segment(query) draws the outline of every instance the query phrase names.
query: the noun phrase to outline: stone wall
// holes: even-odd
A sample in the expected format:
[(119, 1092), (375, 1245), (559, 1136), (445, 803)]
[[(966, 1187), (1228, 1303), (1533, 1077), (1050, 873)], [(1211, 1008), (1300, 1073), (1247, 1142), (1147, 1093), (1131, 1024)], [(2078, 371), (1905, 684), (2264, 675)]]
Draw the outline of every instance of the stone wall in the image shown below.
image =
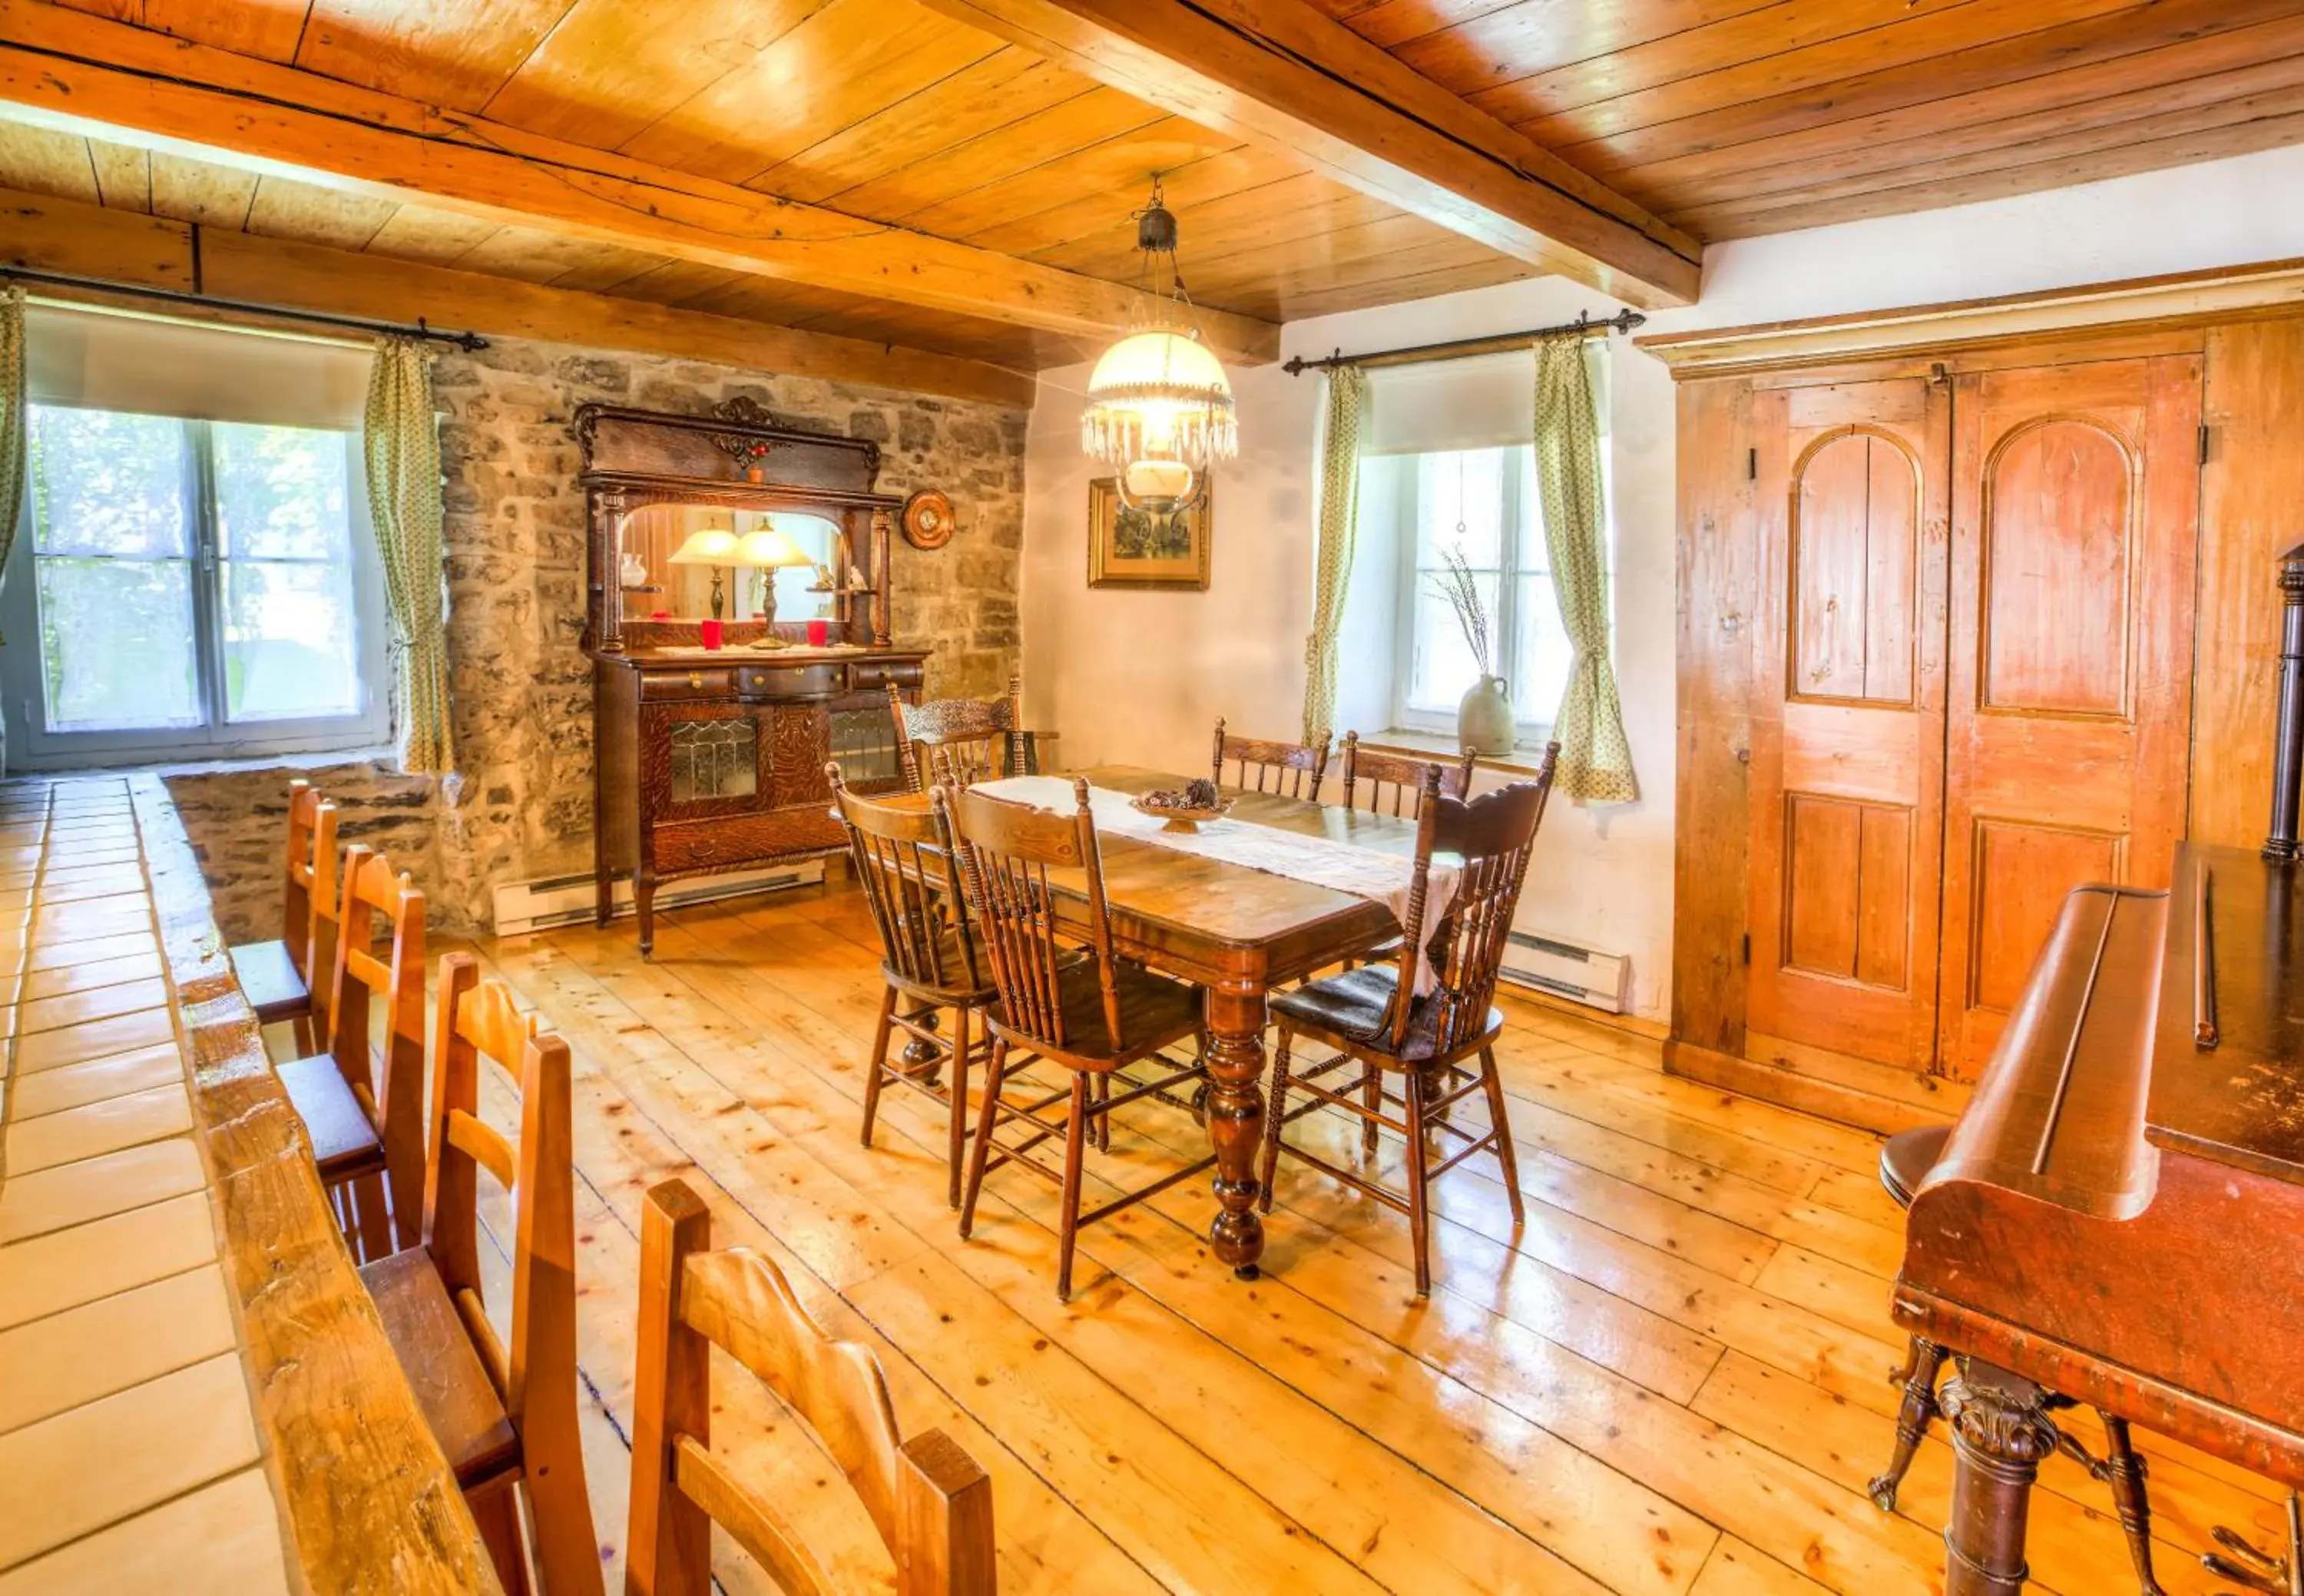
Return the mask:
[(305, 775), (340, 805), (342, 837), (383, 846), (428, 889), (429, 924), (441, 935), (487, 929), (497, 884), (589, 870), (591, 844), (590, 666), (578, 647), (584, 621), (586, 517), (569, 417), (587, 400), (697, 413), (730, 396), (750, 396), (789, 424), (876, 440), (884, 450), (878, 488), (894, 494), (939, 487), (953, 497), (959, 531), (944, 548), (925, 553), (894, 539), (892, 630), (898, 641), (928, 643), (930, 696), (991, 696), (1016, 667), (1026, 412), (682, 361), (502, 339), (479, 352), (444, 352), (433, 370), (442, 423), (453, 723), (460, 774), (439, 781), (406, 776), (377, 759), (188, 767), (167, 776), (216, 897), (219, 926), (234, 940), (276, 935), (279, 858), (287, 780)]

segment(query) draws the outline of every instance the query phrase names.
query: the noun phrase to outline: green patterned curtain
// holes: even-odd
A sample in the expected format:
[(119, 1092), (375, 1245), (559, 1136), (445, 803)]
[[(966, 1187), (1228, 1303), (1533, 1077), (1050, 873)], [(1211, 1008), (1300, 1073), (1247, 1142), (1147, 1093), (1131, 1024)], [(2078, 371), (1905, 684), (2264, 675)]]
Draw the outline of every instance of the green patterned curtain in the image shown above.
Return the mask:
[(21, 285), (10, 284), (0, 291), (0, 575), (4, 575), (6, 560), (13, 542), (23, 500), (28, 460), (27, 384), (24, 320), (25, 294)]
[(419, 340), (388, 336), (378, 340), (366, 405), (363, 440), (369, 502), (385, 579), (402, 715), (401, 761), (411, 773), (447, 773), (454, 768), (449, 718), (443, 555), (441, 470), (430, 378), (431, 354)]
[(1316, 591), (1313, 627), (1305, 648), (1308, 674), (1303, 716), (1303, 734), (1306, 743), (1316, 743), (1330, 734), (1334, 707), (1340, 632), (1355, 541), (1360, 440), (1367, 391), (1366, 375), (1357, 367), (1338, 367), (1328, 369), (1317, 514)]
[(1639, 798), (1638, 785), (1622, 722), (1610, 640), (1610, 605), (1597, 412), (1582, 335), (1548, 339), (1536, 345), (1535, 455), (1543, 515), (1563, 625), (1573, 650), (1568, 684), (1554, 724), (1561, 750), (1556, 776), (1557, 788), (1579, 802), (1626, 802)]

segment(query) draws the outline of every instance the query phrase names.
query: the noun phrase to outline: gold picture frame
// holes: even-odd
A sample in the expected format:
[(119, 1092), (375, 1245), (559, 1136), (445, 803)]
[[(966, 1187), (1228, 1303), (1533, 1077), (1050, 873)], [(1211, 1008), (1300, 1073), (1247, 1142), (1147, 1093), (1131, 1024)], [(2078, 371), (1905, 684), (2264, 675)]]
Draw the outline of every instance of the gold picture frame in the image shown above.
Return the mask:
[(1121, 505), (1114, 477), (1091, 479), (1088, 489), (1088, 585), (1092, 588), (1207, 590), (1210, 586), (1213, 488), (1210, 483), (1195, 505), (1160, 517)]

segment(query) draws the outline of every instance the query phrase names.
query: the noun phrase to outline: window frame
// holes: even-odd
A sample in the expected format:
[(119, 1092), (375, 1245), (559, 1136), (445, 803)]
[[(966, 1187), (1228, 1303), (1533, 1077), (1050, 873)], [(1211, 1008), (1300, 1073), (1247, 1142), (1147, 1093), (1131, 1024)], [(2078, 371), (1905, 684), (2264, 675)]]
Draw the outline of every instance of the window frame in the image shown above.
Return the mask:
[[(1418, 599), (1427, 577), (1419, 561), (1423, 529), (1419, 514), (1424, 463), (1445, 455), (1496, 448), (1504, 451), (1497, 558), (1497, 604), (1491, 623), (1492, 638), (1505, 651), (1517, 646), (1520, 583), (1533, 573), (1522, 554), (1533, 539), (1550, 582), (1548, 552), (1538, 497), (1534, 490), (1533, 445), (1477, 445), (1463, 450), (1433, 450), (1399, 456), (1410, 468), (1394, 472), (1397, 577), (1394, 644), (1389, 704), (1390, 726), (1404, 731), (1453, 734), (1458, 728), (1454, 711), (1418, 708), (1409, 702), (1408, 691), (1414, 669)], [(1558, 705), (1535, 706), (1513, 693), (1515, 739), (1521, 744), (1539, 743), (1549, 736)], [(1506, 654), (1499, 662), (1516, 690), (1518, 662)], [(1614, 599), (1613, 561), (1609, 572), (1611, 606)]]
[[(383, 745), (390, 739), (392, 709), (382, 569), (369, 514), (359, 430), (327, 427), (301, 429), (341, 436), (346, 453), (346, 504), (356, 642), (353, 666), (365, 706), (352, 715), (233, 722), (229, 719), (222, 586), (227, 559), (222, 550), (215, 490), (213, 421), (170, 416), (186, 433), (187, 479), (181, 487), (191, 503), (192, 595), (196, 689), (205, 724), (197, 726), (66, 731), (49, 730), (39, 610), (34, 493), (28, 481), (4, 580), (0, 580), (0, 633), (23, 641), (0, 650), (0, 698), (12, 766), (24, 769), (52, 769), (98, 765), (197, 761), (349, 751)], [(42, 403), (42, 409), (102, 409), (106, 407)]]

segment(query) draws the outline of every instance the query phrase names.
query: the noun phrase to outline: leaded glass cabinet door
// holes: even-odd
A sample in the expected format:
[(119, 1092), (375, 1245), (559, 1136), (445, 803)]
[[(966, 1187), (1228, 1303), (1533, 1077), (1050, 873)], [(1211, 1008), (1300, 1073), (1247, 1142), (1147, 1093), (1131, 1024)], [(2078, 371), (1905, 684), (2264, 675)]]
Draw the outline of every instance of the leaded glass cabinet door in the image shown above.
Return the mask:
[(764, 712), (744, 706), (727, 703), (651, 707), (643, 752), (644, 778), (659, 794), (656, 812), (665, 820), (746, 813), (762, 807), (767, 794), (767, 760), (768, 750)]

